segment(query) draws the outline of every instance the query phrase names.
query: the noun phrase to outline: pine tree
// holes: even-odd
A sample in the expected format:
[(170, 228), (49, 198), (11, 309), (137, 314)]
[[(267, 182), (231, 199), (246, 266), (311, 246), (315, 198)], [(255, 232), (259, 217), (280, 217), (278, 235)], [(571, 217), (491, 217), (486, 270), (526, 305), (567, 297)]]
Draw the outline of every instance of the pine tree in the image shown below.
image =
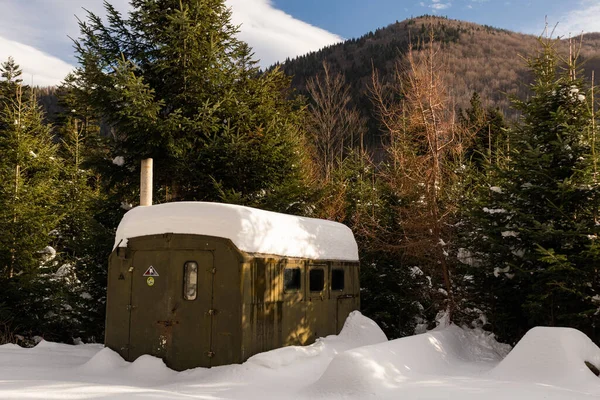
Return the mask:
[[(58, 174), (60, 166), (50, 128), (43, 121), (43, 117), (33, 92), (22, 86), (16, 78), (20, 75), (20, 71), (12, 69), (15, 64), (11, 60), (3, 65), (3, 71), (13, 71), (3, 76), (8, 80), (1, 81), (5, 96), (0, 105), (0, 197), (0, 277), (3, 289), (0, 296), (0, 308), (11, 314), (0, 319), (13, 318), (25, 329), (43, 329), (41, 325), (50, 305), (49, 294), (51, 284), (44, 286), (41, 282), (51, 271), (55, 251), (50, 245), (52, 240), (51, 233), (60, 222), (61, 216), (58, 192)], [(7, 88), (12, 88), (15, 93), (10, 93)]]
[(58, 115), (55, 130), (56, 135), (59, 140), (58, 152), (63, 162), (60, 173), (61, 181), (59, 187), (63, 217), (56, 229), (54, 245), (58, 252), (57, 262), (60, 267), (65, 285), (63, 292), (63, 300), (69, 311), (60, 314), (63, 320), (63, 329), (74, 337), (78, 336), (88, 340), (92, 338), (98, 339), (102, 335), (104, 320), (106, 272), (106, 264), (112, 243), (111, 224), (107, 226), (101, 222), (99, 216), (110, 204), (104, 191), (100, 174), (92, 168), (98, 159), (104, 156), (99, 124), (93, 112), (85, 103), (86, 90), (74, 75), (69, 74), (57, 92), (60, 106), (65, 110)]
[(1, 119), (0, 153), (2, 153), (1, 206), (2, 220), (0, 229), (3, 233), (2, 269), (5, 276), (12, 277), (19, 273), (26, 272), (35, 267), (36, 253), (45, 247), (48, 242), (48, 234), (58, 222), (56, 210), (56, 180), (58, 165), (56, 158), (56, 147), (53, 143), (49, 126), (45, 125), (34, 95), (30, 93), (26, 94), (29, 98), (23, 99), (22, 86), (17, 86), (15, 100), (3, 104)]
[(598, 292), (596, 256), (600, 191), (596, 169), (597, 160), (595, 145), (598, 133), (595, 129), (592, 98), (583, 81), (577, 78), (576, 59), (561, 59), (555, 48), (556, 41), (541, 41), (541, 51), (528, 62), (535, 77), (530, 98), (524, 101), (515, 101), (515, 107), (524, 115), (510, 138), (510, 152), (506, 164), (495, 167), (489, 175), (489, 183), (471, 207), (470, 219), (472, 230), (468, 236), (472, 270), (476, 286), (484, 296), (480, 305), (505, 340), (516, 341), (529, 328), (536, 325), (571, 326), (584, 331), (597, 340), (594, 329), (598, 319), (594, 297)]
[(22, 74), (20, 67), (11, 56), (7, 60), (0, 65), (0, 86), (0, 103), (6, 102), (12, 100), (14, 101), (17, 93), (18, 87), (22, 84), (22, 80), (20, 77)]
[[(134, 177), (140, 159), (151, 157), (155, 159), (158, 200), (227, 200), (291, 211), (290, 204), (298, 204), (303, 178), (304, 155), (300, 123), (302, 116), (300, 103), (288, 100), (290, 81), (277, 69), (261, 75), (248, 46), (236, 38), (237, 29), (230, 21), (231, 13), (222, 0), (177, 1), (173, 0), (133, 0), (130, 18), (124, 19), (110, 4), (106, 4), (108, 23), (104, 24), (100, 17), (90, 13), (86, 21), (80, 23), (81, 36), (75, 45), (81, 66), (78, 73), (85, 86), (91, 89), (89, 93), (90, 104), (114, 130), (113, 157), (123, 157), (127, 174)], [(137, 183), (128, 178), (121, 195), (133, 197)]]
[(499, 163), (505, 153), (506, 133), (508, 127), (500, 110), (489, 107), (485, 109), (478, 93), (474, 92), (470, 101), (470, 107), (465, 110), (461, 110), (459, 114), (459, 121), (465, 130), (471, 132), (472, 142), (465, 152), (465, 158), (471, 162), (475, 168), (481, 171), (490, 163)]

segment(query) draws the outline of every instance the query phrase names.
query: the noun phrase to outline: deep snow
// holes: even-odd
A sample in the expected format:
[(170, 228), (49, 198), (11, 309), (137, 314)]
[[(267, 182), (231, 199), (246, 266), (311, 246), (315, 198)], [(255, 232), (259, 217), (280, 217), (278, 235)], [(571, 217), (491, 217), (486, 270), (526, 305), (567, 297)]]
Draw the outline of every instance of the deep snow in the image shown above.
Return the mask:
[(243, 364), (206, 369), (200, 368), (177, 373), (165, 367), (161, 360), (145, 355), (132, 363), (125, 362), (114, 352), (100, 345), (83, 345), (73, 346), (42, 341), (35, 348), (27, 349), (14, 345), (0, 346), (0, 399), (128, 399), (132, 398), (169, 399), (362, 399), (370, 398), (385, 399), (577, 399), (600, 398), (600, 380), (585, 366), (584, 360), (600, 366), (600, 349), (579, 331), (563, 328), (538, 328), (531, 330), (508, 355), (509, 347), (498, 343), (486, 332), (449, 326), (411, 337), (388, 341), (377, 325), (357, 312), (353, 312), (339, 335), (321, 339), (311, 346), (283, 348), (254, 356)]
[(143, 207), (136, 207), (126, 213), (118, 227), (114, 247), (125, 247), (129, 238), (155, 234), (172, 233), (207, 235), (230, 239), (239, 249), (246, 252), (322, 260), (335, 260), (358, 261), (358, 248), (352, 232), (347, 226), (333, 221), (282, 214), (239, 205), (203, 202), (176, 202)]

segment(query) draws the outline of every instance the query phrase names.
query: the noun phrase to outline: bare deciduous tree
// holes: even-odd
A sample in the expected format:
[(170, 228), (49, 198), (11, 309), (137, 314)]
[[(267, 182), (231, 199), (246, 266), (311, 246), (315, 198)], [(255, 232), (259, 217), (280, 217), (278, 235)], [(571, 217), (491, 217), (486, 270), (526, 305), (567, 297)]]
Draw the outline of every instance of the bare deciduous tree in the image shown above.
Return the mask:
[(333, 74), (326, 62), (323, 62), (323, 73), (308, 80), (307, 89), (312, 101), (309, 107), (308, 131), (312, 138), (315, 148), (315, 158), (322, 177), (326, 182), (330, 180), (332, 170), (340, 164), (344, 157), (347, 149), (358, 145), (363, 150), (365, 123), (359, 112), (351, 104), (350, 86), (346, 84), (344, 76), (339, 73)]
[(456, 204), (452, 195), (458, 178), (457, 169), (465, 149), (468, 136), (456, 121), (454, 107), (443, 78), (445, 71), (439, 60), (439, 51), (431, 35), (423, 51), (418, 52), (410, 48), (403, 63), (398, 62), (394, 79), (388, 86), (381, 82), (376, 71), (373, 72), (371, 94), (381, 124), (388, 135), (387, 150), (391, 166), (384, 172), (383, 178), (394, 191), (400, 202), (395, 211), (400, 222), (401, 232), (389, 232), (388, 245), (441, 275), (447, 295), (447, 308), (451, 317), (454, 306), (449, 258), (447, 252), (450, 224)]

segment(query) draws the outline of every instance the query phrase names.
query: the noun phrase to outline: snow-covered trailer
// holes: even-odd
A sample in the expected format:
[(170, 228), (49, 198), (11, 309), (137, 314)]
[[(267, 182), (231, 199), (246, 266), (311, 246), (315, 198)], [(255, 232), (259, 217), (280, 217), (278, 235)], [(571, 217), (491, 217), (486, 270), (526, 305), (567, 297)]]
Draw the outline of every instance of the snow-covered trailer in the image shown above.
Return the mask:
[(149, 354), (163, 359), (170, 368), (181, 370), (199, 366), (206, 367), (242, 362), (254, 354), (283, 346), (311, 344), (318, 337), (339, 333), (348, 314), (359, 307), (359, 267), (357, 245), (350, 229), (339, 223), (270, 212), (242, 206), (200, 202), (181, 202), (134, 208), (125, 215), (118, 227), (114, 249), (109, 260), (105, 344), (130, 362), (144, 354)]

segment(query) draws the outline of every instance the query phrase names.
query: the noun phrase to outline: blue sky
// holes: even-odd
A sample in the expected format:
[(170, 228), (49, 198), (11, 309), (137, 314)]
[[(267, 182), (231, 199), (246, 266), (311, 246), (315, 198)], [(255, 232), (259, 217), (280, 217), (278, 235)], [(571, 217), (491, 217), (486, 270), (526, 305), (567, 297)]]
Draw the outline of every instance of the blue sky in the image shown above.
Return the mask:
[(440, 1), (356, 0), (273, 0), (274, 6), (302, 20), (347, 38), (357, 37), (367, 32), (400, 20), (425, 14), (434, 14), (484, 24), (526, 33), (533, 33), (543, 29), (546, 14), (552, 23), (564, 18), (570, 10), (580, 6), (579, 1), (567, 0), (538, 0), (524, 1), (468, 0)]
[[(349, 38), (356, 37), (399, 20), (426, 14), (432, 14), (479, 23), (526, 33), (541, 34), (546, 14), (551, 25), (559, 22), (557, 33), (563, 35), (595, 31), (600, 33), (600, 0), (386, 0), (225, 0), (233, 12), (233, 23), (241, 25), (240, 37), (251, 45), (262, 66), (267, 66), (290, 57), (294, 57)], [(78, 31), (75, 15), (84, 16), (83, 8), (102, 14), (102, 0), (0, 0), (2, 11), (0, 15), (0, 62), (12, 55), (25, 71), (28, 82), (39, 85), (57, 84), (76, 63), (73, 55), (72, 44), (68, 36), (77, 37)], [(119, 10), (127, 13), (129, 0), (108, 0)]]

